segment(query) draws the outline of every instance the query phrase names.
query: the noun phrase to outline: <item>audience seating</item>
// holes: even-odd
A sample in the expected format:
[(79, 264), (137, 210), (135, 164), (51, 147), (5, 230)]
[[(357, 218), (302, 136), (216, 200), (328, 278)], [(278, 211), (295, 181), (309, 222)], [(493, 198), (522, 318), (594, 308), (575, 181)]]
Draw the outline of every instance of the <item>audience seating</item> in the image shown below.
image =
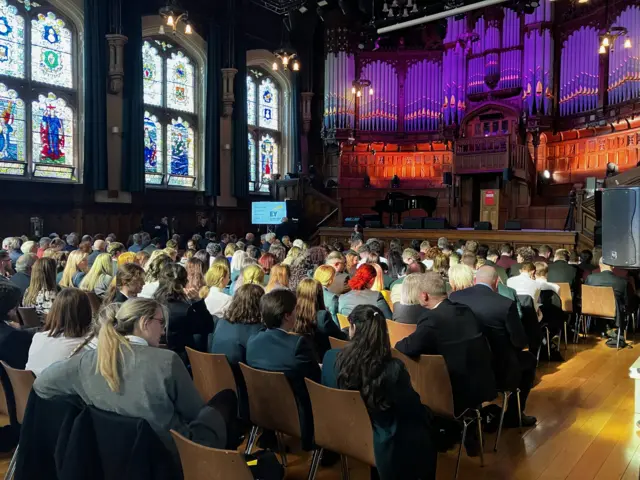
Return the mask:
[(395, 346), (399, 341), (407, 337), (416, 331), (416, 324), (406, 324), (393, 321), (394, 320), (387, 319), (387, 324), (391, 346)]
[(340, 454), (342, 459), (342, 466), (343, 478), (348, 478), (346, 460), (347, 456), (375, 468), (375, 458), (373, 448), (373, 432), (370, 418), (359, 391), (333, 389), (316, 383), (309, 379), (305, 379), (311, 402), (314, 421), (314, 431), (315, 443), (321, 448), (313, 453), (309, 480), (314, 480), (316, 476), (324, 449)]
[[(577, 343), (579, 339), (580, 327), (583, 327), (584, 334), (587, 335), (588, 329), (587, 317), (596, 317), (614, 320), (616, 319), (616, 301), (613, 289), (612, 287), (605, 287), (582, 285), (581, 295), (582, 299), (581, 313), (576, 322), (576, 327), (574, 335), (574, 342)], [(620, 338), (620, 330), (618, 336), (618, 346)]]
[[(23, 423), (25, 413), (29, 397), (35, 378), (34, 374), (29, 370), (25, 370), (15, 369), (11, 367), (2, 360), (0, 363), (4, 369), (10, 381), (14, 396), (16, 413), (16, 417), (19, 424)], [(15, 450), (6, 472), (5, 480), (12, 480), (15, 473), (19, 444)]]
[(39, 328), (41, 325), (41, 320), (36, 311), (35, 307), (18, 307), (18, 315), (20, 320), (22, 324), (25, 328)]
[(237, 392), (236, 384), (231, 367), (228, 362), (226, 355), (222, 354), (212, 354), (200, 352), (185, 346), (191, 367), (194, 383), (204, 402), (207, 402), (220, 392), (227, 389)]
[(253, 476), (242, 455), (236, 451), (221, 450), (207, 447), (195, 443), (184, 437), (174, 430), (170, 430), (179, 452), (185, 480), (253, 480)]
[(572, 315), (574, 310), (573, 305), (573, 298), (571, 290), (569, 283), (556, 283), (560, 287), (559, 294), (562, 305), (562, 310), (566, 313), (569, 318), (564, 320), (564, 328), (563, 328), (565, 340), (565, 349), (569, 348), (568, 347), (568, 339), (567, 328), (568, 320)]
[(284, 467), (287, 467), (286, 452), (281, 437), (282, 433), (301, 439), (301, 429), (296, 399), (286, 376), (280, 372), (271, 372), (254, 369), (245, 364), (239, 363), (246, 384), (249, 403), (250, 420), (253, 425), (247, 444), (245, 453), (250, 454), (257, 439), (259, 428), (275, 431), (278, 438), (278, 442)]
[(342, 314), (338, 313), (337, 316), (339, 323), (341, 329), (349, 328), (350, 324), (349, 325), (348, 317)]
[(348, 343), (348, 341), (339, 339), (334, 337), (329, 337), (329, 341), (332, 349), (341, 349), (345, 347)]
[(419, 394), (422, 404), (438, 415), (461, 423), (463, 430), (459, 448), (455, 473), (455, 479), (458, 475), (462, 451), (469, 426), (476, 422), (480, 444), (481, 465), (484, 466), (484, 451), (480, 410), (474, 409), (468, 409), (456, 416), (454, 410), (453, 394), (448, 371), (444, 357), (437, 355), (422, 355), (416, 360), (410, 358), (393, 348), (392, 355), (404, 363), (410, 375), (413, 388)]

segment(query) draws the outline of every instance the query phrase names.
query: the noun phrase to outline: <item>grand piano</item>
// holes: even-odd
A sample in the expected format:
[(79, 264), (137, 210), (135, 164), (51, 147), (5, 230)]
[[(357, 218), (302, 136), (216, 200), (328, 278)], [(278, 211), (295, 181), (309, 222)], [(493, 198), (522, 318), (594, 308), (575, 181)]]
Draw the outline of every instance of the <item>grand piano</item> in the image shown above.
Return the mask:
[(403, 213), (415, 209), (422, 209), (427, 213), (428, 217), (432, 217), (437, 208), (437, 198), (425, 195), (410, 195), (400, 192), (388, 192), (383, 200), (378, 200), (372, 208), (380, 216), (381, 224), (383, 213), (388, 213), (390, 216), (390, 226), (394, 225), (394, 214), (398, 214), (397, 224), (401, 224), (401, 217)]

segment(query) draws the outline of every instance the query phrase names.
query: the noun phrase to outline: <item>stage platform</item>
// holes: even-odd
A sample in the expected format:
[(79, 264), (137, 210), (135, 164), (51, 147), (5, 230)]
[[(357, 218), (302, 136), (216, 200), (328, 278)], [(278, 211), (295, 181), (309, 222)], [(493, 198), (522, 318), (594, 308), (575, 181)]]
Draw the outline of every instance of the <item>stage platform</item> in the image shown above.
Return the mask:
[[(438, 230), (416, 229), (380, 228), (364, 228), (365, 239), (376, 237), (387, 242), (395, 238), (401, 239), (405, 245), (415, 239), (434, 242), (441, 237), (446, 237), (452, 243), (458, 240), (474, 240), (492, 247), (498, 247), (503, 243), (511, 243), (515, 248), (528, 245), (536, 247), (545, 244), (550, 246), (554, 249), (565, 248), (571, 250), (576, 248), (578, 233), (571, 231), (543, 230), (498, 230), (490, 231), (474, 230), (469, 228)], [(318, 231), (321, 243), (332, 243), (338, 240), (348, 246), (354, 228), (340, 227), (322, 227)]]

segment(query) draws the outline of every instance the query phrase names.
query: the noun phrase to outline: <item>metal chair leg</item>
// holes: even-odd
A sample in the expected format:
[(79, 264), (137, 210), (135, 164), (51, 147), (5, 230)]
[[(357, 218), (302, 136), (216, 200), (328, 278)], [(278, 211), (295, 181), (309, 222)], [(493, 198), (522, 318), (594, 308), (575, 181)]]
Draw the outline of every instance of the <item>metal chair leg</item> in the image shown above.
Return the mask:
[(549, 328), (544, 329), (546, 330), (547, 347), (548, 353), (548, 362), (550, 362), (551, 361), (550, 354), (551, 356), (550, 339), (550, 335)]
[(461, 458), (462, 450), (464, 447), (464, 443), (465, 443), (468, 425), (466, 421), (464, 419), (463, 422), (463, 432), (461, 442), (459, 449), (456, 466), (454, 478), (454, 480), (456, 480), (458, 476)]
[(283, 466), (286, 468), (288, 466), (287, 463), (286, 446), (282, 437), (282, 435), (280, 432), (276, 432), (276, 436), (278, 447), (281, 457)]
[(498, 446), (503, 426), (504, 418), (506, 412), (508, 400), (512, 392), (504, 391), (503, 394), (503, 404), (497, 434), (494, 447), (494, 452), (498, 452)]
[(255, 426), (253, 426), (251, 430), (245, 451), (245, 454), (250, 454), (253, 448), (256, 441), (257, 436), (259, 427)]
[(568, 350), (568, 343), (567, 326), (567, 321), (565, 321), (564, 324), (564, 328), (565, 346), (565, 350)]
[(481, 465), (483, 468), (484, 464), (484, 443), (483, 439), (482, 420), (481, 414), (480, 410), (476, 410), (477, 417), (476, 420), (478, 430), (478, 434), (480, 446), (480, 457)]
[(522, 430), (522, 413), (520, 397), (520, 388), (516, 389), (516, 395), (518, 412), (519, 424), (519, 431), (521, 434)]
[(342, 455), (341, 456), (341, 474), (342, 480), (348, 480), (350, 479), (350, 475), (348, 465), (348, 460), (346, 456)]
[(320, 464), (322, 457), (323, 451), (322, 447), (318, 449), (314, 450), (312, 457), (311, 464), (308, 476), (308, 480), (315, 480)]
[(576, 317), (575, 329), (574, 334), (574, 344), (578, 344), (579, 340), (580, 326), (582, 322), (582, 315), (580, 315)]
[(13, 455), (12, 456), (11, 460), (4, 478), (6, 480), (13, 480), (15, 474), (15, 470), (17, 465), (17, 459), (19, 447), (19, 445), (17, 445)]

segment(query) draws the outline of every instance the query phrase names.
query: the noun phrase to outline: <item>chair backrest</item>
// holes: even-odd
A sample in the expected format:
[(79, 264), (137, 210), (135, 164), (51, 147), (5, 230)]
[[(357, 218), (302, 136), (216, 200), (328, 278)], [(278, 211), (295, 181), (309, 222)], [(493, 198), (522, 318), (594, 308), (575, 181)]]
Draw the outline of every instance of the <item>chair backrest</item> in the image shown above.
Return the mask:
[(16, 409), (16, 414), (18, 422), (22, 424), (28, 400), (35, 378), (34, 374), (29, 370), (25, 370), (15, 369), (11, 367), (3, 361), (0, 361), (0, 363), (5, 370), (10, 381), (14, 396)]
[(393, 304), (391, 300), (391, 291), (389, 290), (384, 290), (380, 292), (390, 308), (391, 311), (393, 312), (394, 309)]
[(582, 314), (587, 315), (605, 318), (615, 318), (616, 314), (616, 302), (614, 292), (612, 287), (606, 287), (582, 285), (582, 306), (581, 308)]
[(569, 283), (556, 283), (560, 288), (558, 294), (560, 297), (562, 305), (562, 310), (567, 313), (573, 313), (573, 301), (571, 289)]
[(185, 347), (191, 365), (194, 383), (204, 402), (208, 402), (214, 396), (218, 393), (226, 389), (230, 389), (237, 393), (235, 378), (225, 354), (213, 354), (205, 353), (186, 347)]
[(34, 307), (18, 307), (18, 314), (23, 325), (27, 328), (35, 328), (41, 326), (41, 321)]
[(397, 342), (407, 337), (416, 331), (416, 324), (406, 324), (393, 321), (394, 320), (387, 319), (387, 326), (388, 328), (391, 346), (394, 347)]
[(184, 480), (253, 480), (253, 476), (241, 454), (236, 451), (221, 450), (203, 446), (193, 442), (184, 437), (174, 430), (170, 430), (178, 449), (184, 476)]
[(392, 355), (404, 363), (409, 373), (414, 390), (420, 395), (421, 403), (429, 407), (433, 412), (446, 417), (450, 417), (454, 416), (454, 411), (453, 396), (449, 373), (443, 356), (437, 355), (421, 355), (419, 359), (415, 360), (403, 354), (396, 349), (392, 349)]
[(97, 315), (101, 307), (102, 302), (100, 298), (95, 292), (91, 291), (90, 292), (86, 292), (88, 296), (90, 303), (93, 315)]
[(343, 340), (333, 337), (329, 337), (329, 341), (332, 349), (341, 349), (345, 347), (348, 343), (348, 341)]
[(240, 362), (240, 367), (246, 384), (249, 403), (250, 420), (254, 425), (264, 428), (281, 432), (301, 439), (301, 430), (297, 404), (292, 389), (286, 376), (280, 372), (271, 372), (254, 369)]
[(337, 316), (339, 323), (341, 329), (348, 328), (349, 328), (350, 324), (349, 325), (348, 317), (342, 314), (338, 313)]
[(314, 441), (319, 446), (345, 456), (353, 458), (370, 466), (375, 466), (375, 458), (373, 448), (373, 434), (371, 422), (368, 412), (359, 392), (355, 391), (335, 389), (323, 386), (308, 379), (305, 380), (311, 401), (314, 421)]

